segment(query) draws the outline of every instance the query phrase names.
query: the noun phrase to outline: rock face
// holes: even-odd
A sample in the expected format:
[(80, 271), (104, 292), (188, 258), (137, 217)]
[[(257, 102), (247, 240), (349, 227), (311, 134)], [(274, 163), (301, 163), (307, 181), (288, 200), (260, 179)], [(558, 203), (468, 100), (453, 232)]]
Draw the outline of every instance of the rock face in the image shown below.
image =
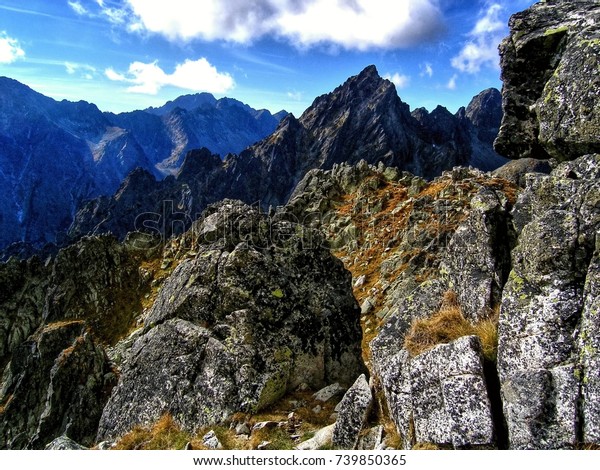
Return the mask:
[(537, 3), (527, 10), (512, 17), (510, 21), (511, 35), (503, 41), (500, 47), (503, 85), (503, 99), (504, 117), (495, 147), (497, 152), (511, 158), (531, 157), (544, 159), (550, 156), (559, 160), (570, 160), (586, 154), (600, 151), (600, 115), (597, 104), (597, 98), (600, 92), (600, 74), (598, 70), (600, 62), (600, 7), (597, 2), (591, 0), (547, 1)]
[[(450, 445), (455, 448), (474, 447), (493, 447), (495, 442), (490, 402), (488, 398), (479, 339), (475, 336), (465, 336), (451, 343), (440, 345), (431, 350), (416, 357), (410, 363), (410, 376), (415, 438), (417, 442), (429, 442), (441, 445)], [(394, 409), (394, 414), (410, 412), (411, 409)]]
[(183, 98), (174, 102), (172, 108), (147, 112), (139, 111), (117, 115), (101, 112), (95, 105), (84, 102), (55, 101), (36, 92), (14, 80), (0, 78), (0, 250), (15, 242), (23, 242), (39, 249), (47, 243), (60, 243), (82, 201), (100, 196), (113, 194), (128, 174), (137, 167), (144, 168), (156, 177), (163, 177), (179, 169), (188, 150), (205, 146), (224, 156), (230, 152), (239, 152), (272, 132), (280, 120), (265, 110), (257, 110), (231, 99), (196, 101)]
[(363, 371), (360, 348), (359, 308), (350, 291), (351, 279), (339, 261), (332, 257), (316, 231), (285, 222), (275, 222), (240, 202), (225, 201), (208, 209), (189, 234), (195, 245), (193, 258), (181, 262), (165, 283), (147, 316), (145, 333), (135, 341), (123, 366), (119, 382), (104, 410), (98, 433), (98, 439), (113, 438), (142, 423), (151, 423), (168, 411), (184, 428), (192, 431), (203, 425), (217, 423), (237, 411), (254, 412), (271, 404), (303, 382), (317, 389), (329, 383), (338, 382), (347, 386)]
[[(341, 162), (356, 164), (362, 159), (373, 164), (381, 162), (429, 178), (455, 166), (471, 164), (490, 170), (503, 164), (504, 160), (493, 151), (490, 143), (479, 138), (494, 132), (494, 119), (485, 115), (498, 113), (493, 91), (488, 90), (471, 105), (469, 115), (453, 115), (440, 106), (430, 113), (423, 109), (411, 114), (408, 106), (400, 100), (392, 83), (380, 77), (375, 67), (370, 66), (330, 93), (317, 98), (299, 119), (289, 115), (283, 119), (273, 134), (237, 155), (231, 155), (223, 162), (206, 149), (188, 153), (177, 177), (154, 183), (149, 173), (131, 174), (113, 197), (97, 199), (83, 206), (76, 216), (69, 233), (76, 238), (85, 234), (111, 232), (121, 239), (127, 232), (151, 226), (165, 237), (171, 236), (173, 219), (187, 228), (208, 205), (225, 198), (239, 199), (249, 204), (259, 203), (263, 209), (284, 205), (289, 199), (296, 186), (309, 171), (316, 168), (329, 169)], [(146, 225), (140, 216), (146, 214)], [(165, 201), (174, 201), (166, 207)]]
[(513, 448), (556, 448), (575, 447), (583, 435), (584, 442), (594, 442), (594, 433), (587, 434), (580, 428), (585, 422), (588, 429), (595, 429), (598, 418), (592, 401), (597, 387), (596, 373), (589, 369), (598, 360), (595, 348), (599, 331), (595, 327), (596, 297), (591, 293), (595, 290), (597, 233), (600, 226), (600, 187), (597, 179), (600, 155), (592, 155), (561, 165), (548, 176), (534, 175), (529, 178), (528, 186), (516, 205), (514, 218), (519, 232), (518, 244), (512, 254), (513, 266), (503, 294), (500, 322), (498, 364), (505, 413), (508, 425), (510, 442)]
[(108, 392), (116, 380), (104, 352), (86, 332), (82, 322), (65, 322), (46, 326), (35, 336), (22, 343), (13, 353), (12, 358), (5, 370), (0, 391), (0, 441), (4, 449), (42, 449), (56, 437), (64, 435), (78, 442), (89, 445), (93, 443), (102, 409), (108, 398)]

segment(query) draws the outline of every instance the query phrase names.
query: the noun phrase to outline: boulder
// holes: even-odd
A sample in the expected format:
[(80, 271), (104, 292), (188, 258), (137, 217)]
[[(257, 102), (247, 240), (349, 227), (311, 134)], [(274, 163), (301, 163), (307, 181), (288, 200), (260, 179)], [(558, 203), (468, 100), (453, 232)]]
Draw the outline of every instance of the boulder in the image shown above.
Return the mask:
[(475, 336), (466, 336), (447, 344), (442, 344), (427, 352), (415, 357), (410, 364), (412, 402), (416, 441), (431, 443), (438, 445), (450, 445), (455, 448), (491, 448), (495, 445), (494, 427), (484, 374), (480, 340)]
[(600, 151), (600, 114), (597, 104), (597, 98), (600, 93), (600, 4), (590, 0), (548, 0), (535, 4), (523, 12), (513, 15), (509, 22), (510, 34), (500, 45), (503, 86), (503, 102), (504, 116), (495, 147), (496, 151), (502, 155), (512, 158), (530, 157), (544, 159), (550, 156), (560, 161), (571, 160), (583, 155)]
[[(119, 383), (104, 410), (97, 439), (112, 439), (139, 424), (151, 424), (168, 411), (186, 431), (193, 432), (200, 427), (217, 423), (236, 412), (256, 413), (304, 383), (315, 389), (334, 382), (349, 386), (357, 375), (364, 371), (360, 347), (359, 307), (351, 292), (351, 276), (331, 254), (316, 231), (283, 221), (276, 222), (241, 202), (227, 200), (211, 208), (184, 238), (195, 246), (194, 256), (182, 261), (165, 282), (147, 316), (143, 334), (135, 341), (122, 368)], [(202, 228), (211, 225), (210, 238)]]
[(45, 450), (88, 450), (87, 448), (80, 445), (68, 437), (66, 436), (60, 436), (55, 439), (47, 445), (46, 444)]
[(335, 423), (328, 426), (317, 431), (313, 437), (297, 445), (296, 448), (298, 450), (317, 450), (322, 448), (327, 447), (332, 445), (332, 439)]
[(332, 443), (335, 448), (344, 449), (355, 449), (358, 443), (359, 435), (365, 424), (373, 402), (373, 398), (370, 387), (363, 373), (348, 390), (340, 403), (340, 408), (337, 420), (333, 429)]
[(597, 268), (597, 234), (600, 227), (600, 185), (597, 179), (600, 155), (590, 155), (560, 165), (548, 176), (530, 175), (526, 189), (520, 196), (513, 212), (513, 218), (519, 241), (512, 253), (512, 270), (503, 291), (499, 330), (498, 367), (505, 418), (507, 423), (511, 448), (540, 449), (573, 448), (582, 443), (597, 443), (599, 438), (594, 430), (597, 422), (596, 396), (597, 378), (590, 368), (597, 367), (598, 353), (594, 346), (597, 342), (597, 327), (595, 323)]

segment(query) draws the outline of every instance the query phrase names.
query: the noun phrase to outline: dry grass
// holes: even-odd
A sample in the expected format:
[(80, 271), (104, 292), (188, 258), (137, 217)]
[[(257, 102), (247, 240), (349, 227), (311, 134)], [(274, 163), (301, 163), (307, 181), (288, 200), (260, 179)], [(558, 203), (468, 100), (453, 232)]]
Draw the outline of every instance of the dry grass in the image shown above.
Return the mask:
[(451, 342), (463, 336), (475, 335), (480, 338), (484, 357), (492, 362), (496, 360), (498, 336), (497, 332), (498, 318), (496, 314), (473, 324), (464, 317), (454, 292), (449, 291), (445, 295), (442, 305), (439, 311), (430, 317), (414, 320), (409, 331), (405, 337), (404, 347), (413, 357), (428, 351), (437, 345)]
[(440, 450), (439, 446), (433, 443), (425, 442), (415, 444), (412, 448), (412, 450)]
[(151, 427), (147, 427), (137, 426), (118, 441), (113, 449), (120, 450), (165, 450), (163, 449), (175, 450), (184, 449), (186, 444), (191, 441), (191, 436), (187, 433), (181, 430), (170, 414), (165, 414)]

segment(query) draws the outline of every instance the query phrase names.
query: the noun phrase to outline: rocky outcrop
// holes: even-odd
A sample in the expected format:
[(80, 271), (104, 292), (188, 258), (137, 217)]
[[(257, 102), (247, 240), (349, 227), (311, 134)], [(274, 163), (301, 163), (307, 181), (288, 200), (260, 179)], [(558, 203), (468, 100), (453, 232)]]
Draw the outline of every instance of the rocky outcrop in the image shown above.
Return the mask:
[(255, 412), (275, 402), (287, 392), (304, 383), (316, 389), (336, 381), (347, 386), (364, 370), (360, 354), (359, 308), (350, 291), (350, 277), (339, 261), (332, 257), (316, 231), (285, 222), (273, 221), (250, 207), (235, 201), (225, 201), (208, 210), (188, 234), (195, 254), (192, 258), (182, 261), (166, 281), (145, 320), (145, 332), (133, 345), (122, 368), (120, 379), (103, 414), (98, 434), (99, 439), (113, 438), (131, 429), (134, 425), (154, 422), (165, 413), (170, 413), (184, 429), (193, 431), (201, 426), (221, 422), (236, 411)]
[(400, 414), (413, 412), (415, 441), (426, 443), (434, 443), (439, 446), (449, 445), (456, 449), (480, 447), (492, 448), (495, 444), (494, 427), (484, 374), (483, 361), (479, 339), (475, 336), (465, 336), (451, 343), (439, 345), (433, 349), (414, 358), (410, 363), (410, 379), (412, 403), (412, 409), (396, 408), (390, 410), (398, 421)]
[(0, 441), (4, 449), (42, 449), (55, 438), (64, 435), (82, 444), (91, 445), (94, 441), (99, 419), (111, 388), (117, 379), (110, 367), (104, 352), (86, 331), (82, 322), (73, 321), (47, 325), (15, 350), (4, 372), (0, 394)]
[(87, 449), (66, 436), (60, 436), (55, 439), (45, 447), (45, 450), (87, 450)]
[(597, 98), (600, 92), (600, 76), (598, 72), (600, 52), (600, 6), (593, 0), (549, 0), (537, 3), (530, 8), (513, 16), (510, 21), (510, 36), (503, 41), (500, 47), (503, 87), (503, 101), (504, 117), (495, 147), (499, 154), (512, 158), (532, 157), (542, 159), (553, 157), (560, 161), (573, 159), (586, 154), (600, 151), (600, 115), (597, 104)]
[(597, 178), (600, 155), (592, 155), (561, 165), (548, 176), (532, 175), (515, 208), (516, 227), (519, 232), (518, 244), (512, 254), (513, 267), (503, 293), (499, 335), (498, 368), (501, 382), (503, 402), (512, 448), (570, 448), (582, 442), (595, 442), (593, 435), (585, 434), (581, 428), (587, 421), (593, 430), (598, 417), (593, 411), (595, 405), (587, 402), (595, 396), (596, 379), (589, 367), (598, 360), (594, 346), (598, 333), (594, 326), (595, 296), (591, 294), (595, 284), (595, 253), (597, 233), (600, 226), (600, 188)]

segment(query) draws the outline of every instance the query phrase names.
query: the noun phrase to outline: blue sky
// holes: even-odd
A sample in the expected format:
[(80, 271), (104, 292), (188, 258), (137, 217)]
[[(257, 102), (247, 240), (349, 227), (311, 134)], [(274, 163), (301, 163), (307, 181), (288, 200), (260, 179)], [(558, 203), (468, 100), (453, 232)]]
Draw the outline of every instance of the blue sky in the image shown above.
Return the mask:
[(104, 111), (120, 112), (160, 105), (180, 95), (204, 91), (236, 98), (256, 108), (266, 108), (274, 112), (285, 109), (299, 116), (317, 96), (329, 92), (368, 65), (375, 64), (381, 75), (393, 80), (401, 98), (413, 108), (424, 106), (431, 110), (439, 103), (454, 112), (480, 91), (491, 86), (500, 87), (497, 45), (506, 34), (509, 15), (536, 3), (528, 0), (159, 0), (0, 0), (0, 75), (14, 78), (55, 99), (84, 100), (95, 103)]

